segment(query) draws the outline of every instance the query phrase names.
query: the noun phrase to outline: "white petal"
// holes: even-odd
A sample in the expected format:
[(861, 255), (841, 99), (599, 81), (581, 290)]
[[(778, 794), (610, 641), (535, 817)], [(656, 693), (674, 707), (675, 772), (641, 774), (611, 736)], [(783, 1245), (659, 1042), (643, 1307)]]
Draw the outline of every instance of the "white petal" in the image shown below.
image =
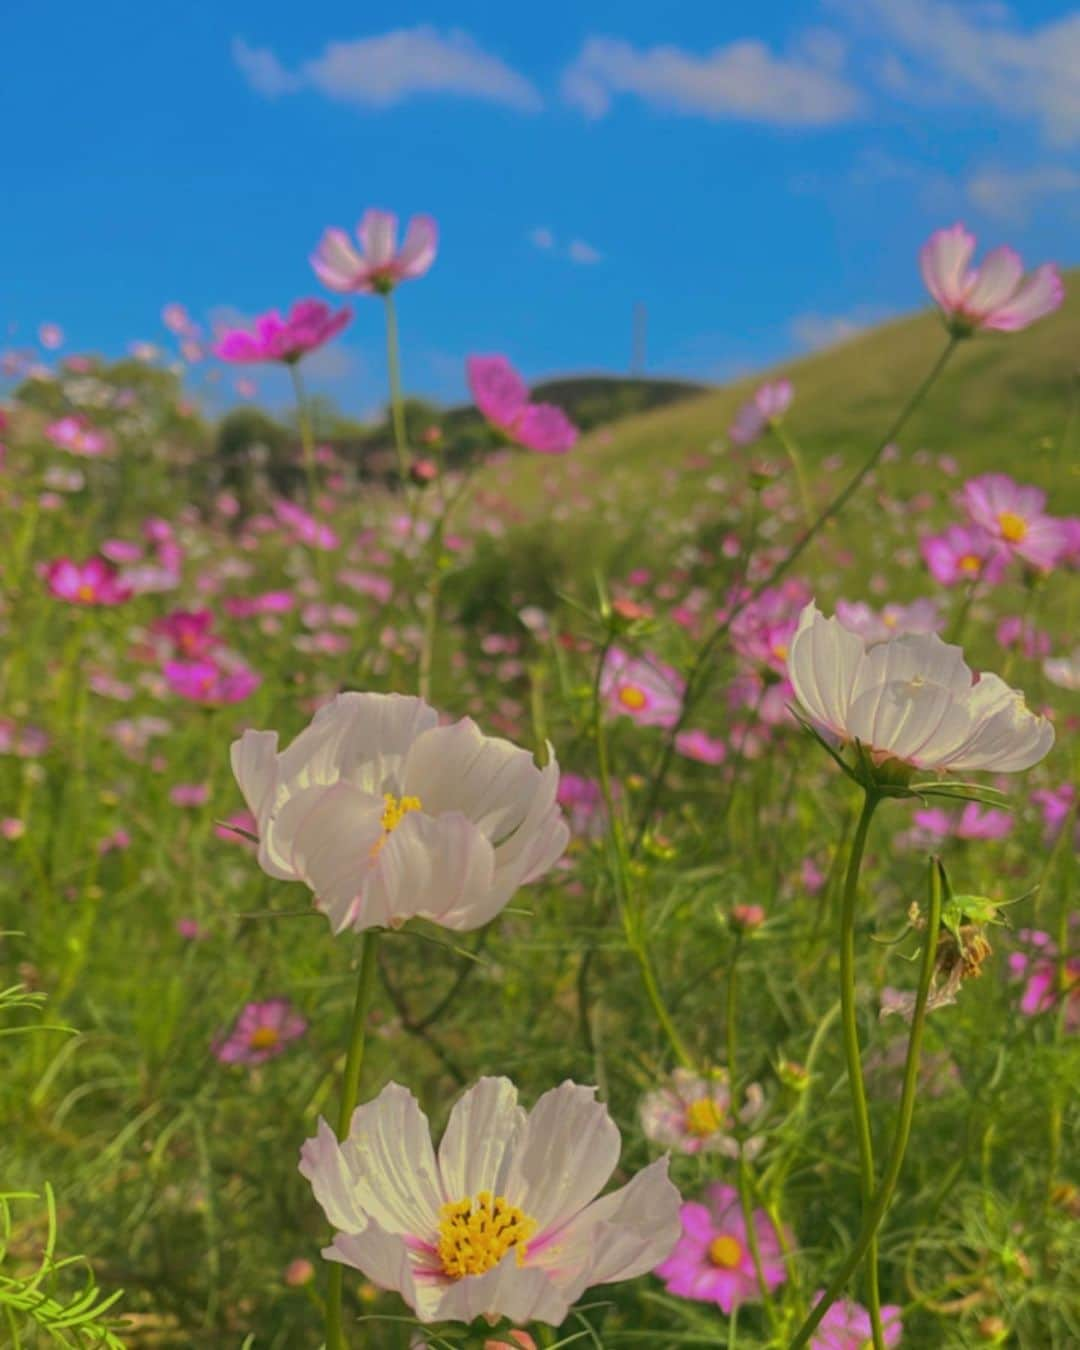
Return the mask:
[(319, 1117), (316, 1137), (307, 1140), (301, 1148), (300, 1172), (311, 1184), (316, 1199), (333, 1228), (343, 1232), (360, 1232), (367, 1226), (367, 1217), (357, 1203), (352, 1184), (352, 1174), (346, 1163), (336, 1136), (325, 1120)]
[(491, 844), (477, 828), (462, 815), (451, 813), (435, 819), (422, 810), (409, 813), (390, 835), (380, 852), (366, 888), (363, 903), (373, 922), (396, 923), (418, 914), (459, 931), (477, 927), (494, 915), (489, 905), (493, 890), (495, 858)]
[(373, 1101), (360, 1105), (353, 1114), (347, 1140), (341, 1145), (344, 1162), (352, 1178), (353, 1193), (358, 1208), (386, 1232), (431, 1242), (437, 1234), (443, 1197), (428, 1122), (412, 1094), (398, 1084), (389, 1083)]
[[(328, 915), (335, 932), (340, 932), (349, 922), (353, 905), (372, 867), (376, 849), (383, 838), (382, 815), (383, 805), (380, 800), (342, 781), (328, 788), (311, 788), (295, 797), (281, 812), (274, 825), (274, 838), (284, 848), (286, 832), (291, 826), (290, 853), (296, 872), (312, 889), (321, 907)], [(313, 799), (314, 803), (300, 815), (298, 810)]]
[(449, 1202), (474, 1197), (482, 1190), (496, 1195), (502, 1193), (514, 1145), (526, 1121), (526, 1113), (518, 1104), (516, 1087), (504, 1077), (487, 1077), (481, 1079), (460, 1098), (453, 1108), (439, 1148), (438, 1159), (445, 1197)]
[(1000, 247), (989, 252), (976, 270), (974, 281), (964, 298), (964, 309), (974, 316), (988, 315), (1008, 302), (1016, 292), (1023, 275), (1023, 265), (1019, 256), (1010, 247)]
[(414, 1275), (415, 1259), (400, 1236), (386, 1232), (373, 1221), (361, 1234), (336, 1234), (330, 1246), (321, 1250), (324, 1258), (360, 1270), (376, 1287), (397, 1292), (422, 1320), (421, 1307), (425, 1302), (430, 1307), (438, 1297), (421, 1298)]
[(595, 1088), (578, 1086), (568, 1081), (542, 1095), (530, 1114), (507, 1180), (506, 1197), (537, 1222), (540, 1233), (557, 1229), (592, 1200), (607, 1182), (619, 1159), (620, 1135), (605, 1106), (595, 1100)]
[(472, 1322), (478, 1317), (506, 1317), (519, 1325), (538, 1320), (558, 1327), (569, 1313), (569, 1303), (540, 1269), (518, 1266), (515, 1252), (509, 1251), (497, 1266), (483, 1275), (458, 1279), (446, 1292), (435, 1307), (433, 1316), (424, 1320)]
[(361, 220), (357, 232), (364, 250), (366, 260), (372, 267), (383, 267), (392, 260), (396, 249), (397, 219), (396, 214), (375, 208), (368, 208)]
[(788, 673), (798, 700), (813, 722), (843, 736), (847, 734), (846, 722), (851, 693), (866, 649), (862, 639), (846, 629), (835, 618), (825, 619), (812, 602), (803, 609), (792, 644), (788, 664)]

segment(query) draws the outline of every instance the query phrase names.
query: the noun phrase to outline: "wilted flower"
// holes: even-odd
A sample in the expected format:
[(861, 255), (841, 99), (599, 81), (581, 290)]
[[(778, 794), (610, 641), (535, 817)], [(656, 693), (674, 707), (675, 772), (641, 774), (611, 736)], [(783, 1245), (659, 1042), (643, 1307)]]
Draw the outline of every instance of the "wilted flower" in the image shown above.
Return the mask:
[(1045, 513), (1046, 494), (1041, 488), (1019, 484), (1005, 474), (989, 473), (969, 480), (960, 491), (958, 499), (973, 523), (985, 531), (1007, 556), (1014, 556), (1041, 570), (1049, 570), (1058, 562), (1068, 543), (1068, 533), (1062, 521)]
[(260, 1002), (250, 1002), (244, 1007), (229, 1032), (214, 1044), (213, 1053), (220, 1062), (227, 1063), (258, 1064), (283, 1053), (288, 1043), (302, 1036), (308, 1027), (305, 1019), (297, 1013), (288, 999), (279, 997)]
[(1008, 246), (990, 251), (979, 268), (970, 267), (976, 240), (960, 223), (934, 233), (920, 251), (920, 264), (924, 282), (943, 314), (952, 333), (962, 337), (982, 328), (1006, 332), (1020, 330), (1060, 307), (1065, 290), (1057, 266), (1044, 263), (1023, 285), (1024, 269), (1019, 255)]
[(258, 823), (260, 865), (270, 876), (307, 883), (335, 931), (399, 925), (418, 914), (449, 928), (468, 931), (490, 921), (520, 886), (543, 875), (563, 853), (570, 834), (555, 801), (559, 774), (555, 756), (540, 770), (529, 753), (502, 739), (484, 737), (471, 719), (440, 727), (436, 711), (420, 699), (398, 695), (348, 692), (327, 703), (286, 751), (277, 754), (277, 732), (247, 731), (232, 747), (232, 766), (247, 803)]
[(467, 358), (467, 377), (474, 402), (485, 418), (516, 444), (541, 453), (564, 453), (572, 449), (578, 438), (577, 429), (562, 410), (551, 404), (530, 402), (527, 387), (506, 358), (500, 355), (477, 356)]
[(115, 606), (131, 598), (132, 591), (120, 578), (112, 564), (100, 557), (93, 557), (82, 564), (66, 558), (57, 560), (47, 565), (44, 575), (51, 595), (70, 603), (87, 606)]
[[(705, 1076), (683, 1068), (676, 1068), (666, 1083), (643, 1098), (640, 1108), (641, 1129), (647, 1138), (660, 1146), (688, 1154), (716, 1152), (731, 1158), (739, 1157), (740, 1146), (732, 1131), (738, 1123), (748, 1128), (762, 1113), (764, 1105), (763, 1092), (757, 1083), (746, 1088), (745, 1103), (736, 1120), (732, 1108), (730, 1086), (726, 1072), (719, 1070)], [(753, 1157), (760, 1151), (764, 1139), (747, 1140), (743, 1147), (746, 1156)]]
[(363, 253), (357, 252), (345, 231), (335, 228), (327, 229), (310, 261), (321, 282), (333, 291), (385, 294), (402, 280), (418, 278), (427, 272), (435, 259), (438, 235), (436, 222), (430, 216), (420, 215), (411, 218), (402, 247), (397, 249), (397, 219), (396, 214), (370, 207), (363, 215), (356, 231)]
[(315, 299), (296, 301), (284, 319), (277, 310), (271, 311), (255, 319), (253, 332), (236, 329), (223, 334), (213, 348), (216, 356), (230, 363), (280, 362), (291, 365), (310, 352), (321, 347), (344, 329), (353, 317), (350, 309), (344, 309), (335, 313), (325, 302)]
[(397, 1290), (422, 1322), (448, 1321), (470, 1323), (479, 1317), (559, 1325), (586, 1288), (639, 1276), (670, 1253), (679, 1235), (678, 1193), (667, 1178), (667, 1159), (654, 1162), (620, 1190), (596, 1200), (620, 1157), (620, 1133), (592, 1089), (567, 1082), (543, 1095), (528, 1115), (518, 1104), (516, 1087), (506, 1078), (483, 1078), (454, 1105), (436, 1157), (426, 1118), (411, 1093), (394, 1082), (354, 1112), (347, 1138), (340, 1143), (324, 1120), (302, 1149), (300, 1167), (337, 1234), (323, 1256), (361, 1270), (376, 1286)]
[(652, 659), (644, 660), (633, 657), (622, 649), (614, 646), (608, 650), (600, 680), (600, 692), (611, 712), (628, 716), (644, 725), (671, 727), (679, 720), (685, 681), (672, 668)]
[(891, 759), (921, 770), (1017, 772), (1032, 766), (1047, 754), (1055, 739), (1052, 724), (1028, 710), (1022, 696), (994, 674), (974, 675), (964, 662), (961, 648), (944, 643), (936, 634), (907, 635), (869, 646), (834, 618), (826, 619), (812, 602), (804, 611), (791, 650), (789, 673), (797, 698), (813, 725), (845, 742), (858, 741), (876, 765)]
[[(736, 1305), (760, 1300), (760, 1292), (737, 1189), (719, 1182), (707, 1187), (704, 1203), (690, 1202), (681, 1206), (682, 1235), (670, 1257), (655, 1268), (654, 1273), (664, 1281), (668, 1293), (699, 1301), (715, 1303), (729, 1316)], [(763, 1209), (752, 1212), (765, 1286), (771, 1290), (786, 1280), (779, 1235)]]
[[(869, 1312), (860, 1305), (848, 1299), (842, 1299), (833, 1303), (824, 1315), (811, 1341), (811, 1350), (864, 1350), (872, 1342), (872, 1326)], [(899, 1344), (902, 1332), (901, 1311), (897, 1305), (881, 1305), (880, 1312), (884, 1344), (890, 1350)], [(824, 1291), (818, 1290), (815, 1296), (815, 1306), (821, 1300)]]

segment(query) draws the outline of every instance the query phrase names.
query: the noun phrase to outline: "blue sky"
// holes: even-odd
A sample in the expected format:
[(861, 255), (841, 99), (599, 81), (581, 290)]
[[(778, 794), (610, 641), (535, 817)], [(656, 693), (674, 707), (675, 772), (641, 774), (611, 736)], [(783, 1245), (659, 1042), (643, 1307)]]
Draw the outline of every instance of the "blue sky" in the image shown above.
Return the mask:
[[(6, 0), (0, 106), (4, 110), (6, 209), (1, 216), (0, 346), (27, 346), (43, 319), (61, 324), (70, 349), (121, 353), (133, 338), (165, 342), (161, 306), (179, 300), (199, 319), (259, 312), (320, 291), (306, 260), (325, 225), (353, 226), (367, 205), (432, 213), (441, 224), (441, 253), (429, 276), (398, 291), (408, 388), (446, 401), (461, 398), (466, 353), (504, 350), (531, 377), (585, 370), (624, 371), (629, 363), (632, 306), (647, 306), (649, 372), (725, 380), (924, 303), (914, 255), (930, 229), (963, 218), (987, 245), (1010, 241), (1031, 261), (1080, 262), (1080, 8), (1051, 0), (980, 4), (922, 0), (802, 0), (748, 5), (550, 0), (543, 7), (440, 0), (383, 8), (329, 0), (307, 6), (281, 0), (188, 0), (177, 8), (104, 0), (87, 6)], [(370, 411), (384, 399), (381, 305), (359, 296), (355, 321), (332, 355), (317, 358), (313, 381), (353, 412)], [(283, 396), (280, 383), (259, 377), (268, 400)]]

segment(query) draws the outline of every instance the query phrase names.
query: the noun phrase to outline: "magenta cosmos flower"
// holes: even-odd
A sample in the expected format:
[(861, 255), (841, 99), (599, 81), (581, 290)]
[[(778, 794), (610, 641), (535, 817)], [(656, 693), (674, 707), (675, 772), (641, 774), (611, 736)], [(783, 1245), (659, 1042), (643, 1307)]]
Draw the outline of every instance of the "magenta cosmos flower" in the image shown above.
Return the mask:
[(286, 750), (278, 754), (277, 732), (248, 730), (232, 747), (232, 767), (247, 804), (258, 821), (260, 867), (273, 877), (306, 883), (337, 933), (379, 926), (397, 927), (417, 915), (462, 932), (488, 923), (506, 905), (519, 887), (544, 875), (563, 854), (570, 834), (556, 802), (559, 771), (553, 753), (540, 769), (531, 753), (499, 738), (485, 737), (471, 719), (440, 727), (438, 713), (421, 699), (393, 694), (345, 692), (326, 704)]
[(301, 1037), (308, 1027), (305, 1019), (297, 1013), (288, 999), (279, 997), (260, 1002), (250, 1002), (244, 1007), (230, 1030), (213, 1045), (213, 1053), (221, 1063), (258, 1064), (283, 1053), (288, 1043)]
[(612, 647), (607, 653), (600, 679), (600, 693), (613, 713), (629, 716), (641, 724), (669, 728), (677, 723), (682, 707), (684, 681), (672, 668), (652, 659), (637, 659), (619, 647)]
[[(716, 1303), (727, 1316), (738, 1305), (760, 1299), (760, 1291), (737, 1190), (731, 1186), (716, 1182), (707, 1188), (704, 1203), (688, 1202), (680, 1208), (682, 1234), (671, 1256), (653, 1270), (665, 1283), (667, 1292), (698, 1301)], [(779, 1235), (763, 1209), (752, 1213), (765, 1285), (770, 1291), (786, 1280)]]
[(748, 446), (758, 439), (767, 428), (781, 419), (792, 402), (794, 390), (790, 380), (782, 379), (761, 385), (749, 400), (740, 407), (729, 429), (729, 439), (738, 446)]
[(1006, 474), (988, 473), (967, 481), (957, 497), (972, 522), (990, 535), (1006, 555), (1016, 557), (1036, 568), (1045, 571), (1054, 567), (1069, 546), (1069, 533), (1063, 521), (1045, 514), (1046, 494), (1041, 488), (1017, 483)]
[(66, 558), (51, 562), (45, 569), (45, 580), (52, 595), (70, 603), (89, 606), (111, 606), (120, 604), (132, 597), (132, 590), (120, 580), (118, 572), (113, 565), (103, 558), (93, 557), (82, 564)]
[(671, 1252), (679, 1235), (679, 1196), (667, 1175), (667, 1159), (652, 1163), (622, 1188), (597, 1199), (620, 1158), (620, 1132), (593, 1089), (567, 1082), (543, 1095), (529, 1114), (519, 1107), (517, 1089), (507, 1078), (483, 1078), (454, 1104), (437, 1155), (432, 1145), (428, 1122), (412, 1094), (394, 1082), (354, 1112), (347, 1138), (340, 1143), (324, 1120), (302, 1149), (300, 1167), (336, 1233), (323, 1257), (358, 1269), (378, 1287), (397, 1291), (423, 1323), (442, 1321), (470, 1323), (479, 1317), (560, 1325), (585, 1289), (642, 1275)]
[(996, 586), (1003, 578), (1008, 560), (1007, 556), (999, 546), (994, 536), (979, 526), (950, 525), (942, 534), (922, 537), (920, 547), (925, 562), (935, 580), (946, 586), (978, 582)]
[(226, 668), (210, 658), (191, 661), (168, 661), (164, 663), (163, 672), (170, 689), (179, 696), (192, 702), (214, 706), (230, 705), (243, 701), (261, 686), (262, 676), (247, 667)]
[(978, 269), (970, 266), (976, 240), (960, 223), (934, 233), (920, 251), (920, 265), (925, 285), (940, 308), (952, 333), (964, 337), (981, 328), (1006, 332), (1020, 330), (1057, 309), (1063, 301), (1064, 287), (1056, 264), (1044, 264), (1023, 284), (1024, 266), (1017, 252), (1005, 246), (989, 252)]
[(237, 329), (225, 333), (214, 346), (214, 352), (220, 359), (232, 363), (280, 362), (292, 365), (308, 353), (321, 347), (343, 330), (352, 319), (352, 310), (344, 309), (335, 313), (325, 302), (315, 299), (305, 299), (296, 302), (284, 319), (276, 309), (255, 319), (253, 332)]
[(55, 445), (73, 454), (84, 457), (96, 457), (105, 454), (110, 447), (109, 439), (106, 434), (94, 428), (83, 417), (70, 415), (61, 418), (47, 425), (44, 434)]
[(436, 257), (438, 234), (436, 222), (428, 215), (419, 215), (411, 218), (402, 247), (397, 247), (398, 220), (396, 214), (371, 207), (363, 215), (356, 231), (363, 253), (357, 253), (345, 231), (335, 228), (327, 229), (310, 261), (321, 282), (329, 289), (339, 292), (375, 293), (386, 294), (400, 281), (419, 278), (429, 270)]
[(151, 630), (171, 642), (177, 653), (186, 659), (203, 658), (216, 647), (221, 645), (221, 640), (212, 631), (214, 616), (210, 610), (203, 609), (195, 611), (177, 610), (154, 622)]
[(507, 359), (500, 355), (476, 355), (466, 358), (468, 384), (477, 408), (490, 423), (515, 443), (540, 453), (561, 454), (572, 449), (578, 438), (578, 430), (561, 409), (551, 404), (530, 402), (527, 386)]
[[(872, 1344), (872, 1328), (869, 1312), (860, 1305), (844, 1298), (832, 1304), (824, 1316), (811, 1341), (811, 1350), (863, 1350)], [(902, 1332), (901, 1311), (897, 1305), (883, 1305), (880, 1310), (884, 1344), (890, 1350), (899, 1344)], [(818, 1290), (815, 1296), (815, 1306), (820, 1300), (824, 1291)]]

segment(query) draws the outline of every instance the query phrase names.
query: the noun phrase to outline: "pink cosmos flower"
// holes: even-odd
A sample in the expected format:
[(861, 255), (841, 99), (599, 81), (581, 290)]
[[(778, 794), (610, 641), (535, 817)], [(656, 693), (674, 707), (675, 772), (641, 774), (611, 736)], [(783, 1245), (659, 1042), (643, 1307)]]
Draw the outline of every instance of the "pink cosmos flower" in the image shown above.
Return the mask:
[(676, 723), (680, 714), (685, 683), (672, 668), (652, 659), (644, 660), (635, 658), (621, 648), (613, 647), (607, 653), (600, 681), (600, 693), (613, 713), (628, 716), (643, 725), (670, 727)]
[[(671, 1256), (655, 1268), (653, 1273), (665, 1281), (667, 1292), (698, 1301), (716, 1303), (729, 1317), (734, 1307), (761, 1298), (737, 1189), (715, 1182), (706, 1189), (704, 1203), (692, 1202), (681, 1205), (682, 1235)], [(758, 1209), (753, 1214), (764, 1280), (770, 1291), (786, 1280), (779, 1236), (764, 1210)]]
[(258, 823), (251, 811), (241, 810), (230, 813), (223, 821), (214, 825), (214, 833), (217, 838), (237, 844), (253, 853), (257, 848)]
[(331, 551), (339, 547), (340, 541), (336, 533), (330, 526), (320, 522), (299, 506), (284, 499), (278, 499), (273, 503), (272, 508), (279, 522), (286, 527), (297, 541), (323, 551)]
[(1038, 806), (1042, 814), (1046, 841), (1051, 843), (1060, 831), (1076, 799), (1076, 790), (1071, 783), (1065, 783), (1055, 788), (1037, 789), (1031, 793), (1031, 801)]
[(489, 422), (515, 443), (540, 453), (562, 454), (572, 449), (578, 438), (578, 430), (560, 409), (550, 404), (534, 404), (530, 402), (526, 385), (505, 357), (498, 355), (477, 355), (466, 358), (467, 375), (471, 393), (478, 409)]
[(93, 428), (83, 417), (70, 415), (61, 418), (47, 425), (44, 434), (55, 445), (75, 455), (86, 457), (96, 457), (104, 454), (109, 449), (109, 440), (105, 433)]
[(419, 215), (411, 218), (402, 247), (397, 247), (398, 220), (395, 214), (372, 207), (363, 214), (356, 231), (363, 253), (357, 252), (345, 231), (335, 228), (327, 229), (310, 261), (321, 282), (332, 291), (386, 294), (402, 280), (419, 278), (429, 270), (436, 257), (438, 234), (436, 222), (428, 215)]
[(184, 305), (178, 302), (170, 302), (162, 308), (162, 320), (165, 326), (177, 336), (185, 336), (193, 334), (197, 330)]
[(215, 1057), (222, 1063), (260, 1064), (283, 1053), (288, 1043), (303, 1036), (307, 1028), (306, 1020), (294, 1009), (288, 998), (278, 997), (260, 1002), (250, 1002), (245, 1006), (228, 1032), (216, 1041), (212, 1047)]
[(209, 798), (210, 792), (208, 783), (194, 783), (192, 784), (176, 784), (170, 789), (169, 798), (173, 805), (186, 808), (196, 808), (205, 805)]
[(724, 762), (727, 755), (727, 747), (723, 739), (712, 737), (702, 730), (694, 729), (681, 732), (675, 738), (675, 749), (679, 754), (704, 764), (714, 766)]
[(864, 602), (851, 602), (836, 600), (835, 615), (844, 627), (864, 638), (868, 642), (885, 641), (892, 637), (907, 633), (923, 633), (940, 632), (946, 622), (933, 599), (922, 598), (905, 605), (894, 603), (886, 604), (879, 613)]
[[(731, 641), (738, 655), (751, 665), (763, 665), (776, 674), (785, 675), (791, 642), (797, 629), (801, 612), (810, 598), (810, 592), (805, 583), (792, 577), (777, 586), (766, 589), (737, 613), (731, 625)], [(731, 595), (730, 602), (737, 605), (742, 597)]]
[(758, 439), (767, 427), (779, 421), (786, 412), (792, 402), (794, 390), (790, 380), (783, 379), (767, 383), (759, 387), (748, 401), (740, 407), (728, 431), (729, 439), (738, 446), (748, 446)]
[(274, 591), (251, 597), (228, 597), (223, 600), (222, 607), (229, 618), (242, 619), (266, 615), (284, 614), (292, 611), (296, 604), (296, 598), (290, 591)]
[(156, 621), (152, 627), (152, 631), (167, 638), (183, 659), (204, 658), (212, 649), (220, 645), (220, 639), (211, 632), (214, 617), (211, 611), (205, 609), (196, 611), (177, 610)]
[(1071, 1033), (1080, 1030), (1080, 956), (1067, 956), (1062, 972), (1063, 987), (1059, 982), (1059, 964), (1058, 950), (1050, 935), (1039, 930), (1021, 929), (1017, 936), (1027, 949), (1011, 953), (1009, 959), (1010, 973), (1014, 979), (1026, 979), (1019, 1007), (1024, 1016), (1035, 1016), (1056, 1010), (1062, 998), (1065, 1002), (1065, 1027)]
[(250, 668), (242, 667), (227, 669), (213, 660), (204, 659), (192, 661), (167, 661), (163, 667), (163, 672), (170, 689), (181, 697), (197, 703), (218, 706), (235, 704), (249, 697), (262, 684), (262, 677)]
[(1017, 483), (1005, 474), (990, 473), (968, 480), (957, 497), (972, 522), (987, 532), (1007, 556), (1016, 557), (1043, 571), (1052, 569), (1067, 549), (1069, 537), (1063, 522), (1045, 513), (1046, 494), (1041, 488)]
[(997, 585), (1004, 575), (1008, 559), (998, 546), (994, 536), (978, 526), (951, 525), (940, 535), (925, 536), (919, 541), (922, 555), (933, 577), (944, 586), (972, 583), (978, 579), (982, 584)]
[(64, 341), (64, 333), (59, 325), (49, 322), (43, 322), (38, 329), (38, 337), (42, 346), (48, 350), (55, 350), (62, 346)]
[[(704, 1152), (716, 1152), (733, 1159), (739, 1157), (740, 1147), (732, 1129), (740, 1122), (745, 1126), (752, 1124), (764, 1111), (764, 1097), (759, 1084), (752, 1084), (746, 1089), (745, 1103), (735, 1121), (727, 1073), (720, 1069), (707, 1076), (677, 1067), (665, 1083), (642, 1099), (639, 1112), (643, 1132), (646, 1138), (662, 1147), (691, 1155)], [(743, 1147), (747, 1157), (754, 1157), (764, 1143), (764, 1137), (747, 1140)]]
[(118, 573), (111, 563), (101, 557), (93, 557), (82, 564), (65, 558), (50, 563), (45, 569), (44, 576), (51, 594), (70, 603), (89, 606), (112, 606), (120, 604), (129, 599), (132, 593), (131, 589), (119, 579)]
[(0, 718), (0, 754), (11, 754), (21, 758), (36, 758), (42, 755), (48, 750), (50, 743), (49, 735), (44, 729), (31, 725), (18, 726), (11, 718)]
[(1043, 672), (1047, 679), (1059, 687), (1071, 691), (1080, 691), (1080, 647), (1076, 647), (1071, 654), (1043, 661)]
[[(811, 1350), (864, 1350), (872, 1341), (872, 1326), (869, 1312), (860, 1305), (849, 1300), (843, 1299), (832, 1304), (822, 1319), (811, 1341)], [(901, 1311), (898, 1305), (883, 1305), (880, 1310), (884, 1344), (890, 1350), (899, 1344), (902, 1332)], [(824, 1291), (820, 1290), (815, 1294), (815, 1306), (821, 1300)]]
[(998, 642), (1002, 647), (1018, 646), (1029, 660), (1048, 656), (1052, 647), (1052, 639), (1049, 633), (1034, 626), (1018, 615), (1011, 615), (999, 620), (995, 634)]
[(306, 299), (295, 302), (285, 319), (276, 309), (255, 319), (254, 333), (238, 329), (226, 332), (214, 346), (214, 352), (222, 360), (233, 363), (279, 362), (291, 364), (324, 345), (344, 329), (352, 319), (352, 311), (346, 308), (335, 313), (325, 302), (315, 299)]
[(913, 817), (916, 827), (933, 838), (942, 839), (950, 836), (966, 840), (990, 840), (1004, 837), (1010, 833), (1013, 827), (1013, 820), (1008, 812), (991, 808), (983, 808), (977, 803), (971, 802), (966, 804), (959, 816), (954, 817), (941, 808), (932, 808), (915, 811)]
[(1009, 247), (1000, 247), (987, 254), (980, 268), (970, 267), (976, 240), (960, 223), (934, 233), (920, 251), (920, 266), (925, 284), (941, 310), (951, 331), (958, 336), (967, 336), (980, 328), (1008, 332), (1020, 330), (1057, 309), (1063, 301), (1064, 287), (1056, 264), (1045, 264), (1039, 267), (1026, 283), (1022, 284), (1025, 269), (1019, 255)]
[(412, 1094), (394, 1082), (354, 1112), (347, 1137), (341, 1141), (321, 1118), (317, 1135), (302, 1146), (300, 1168), (336, 1233), (323, 1257), (359, 1270), (379, 1287), (396, 1290), (422, 1322), (472, 1323), (478, 1317), (560, 1325), (587, 1288), (640, 1276), (671, 1252), (679, 1234), (679, 1196), (667, 1175), (668, 1159), (657, 1160), (616, 1191), (599, 1196), (619, 1160), (621, 1137), (605, 1106), (594, 1099), (595, 1089), (567, 1082), (543, 1095), (528, 1114), (519, 1106), (516, 1087), (506, 1078), (483, 1078), (456, 1102), (436, 1154), (426, 1118)]
[(556, 797), (557, 802), (566, 812), (572, 834), (577, 837), (591, 836), (604, 831), (603, 798), (600, 784), (595, 780), (570, 772), (563, 772), (560, 776)]

